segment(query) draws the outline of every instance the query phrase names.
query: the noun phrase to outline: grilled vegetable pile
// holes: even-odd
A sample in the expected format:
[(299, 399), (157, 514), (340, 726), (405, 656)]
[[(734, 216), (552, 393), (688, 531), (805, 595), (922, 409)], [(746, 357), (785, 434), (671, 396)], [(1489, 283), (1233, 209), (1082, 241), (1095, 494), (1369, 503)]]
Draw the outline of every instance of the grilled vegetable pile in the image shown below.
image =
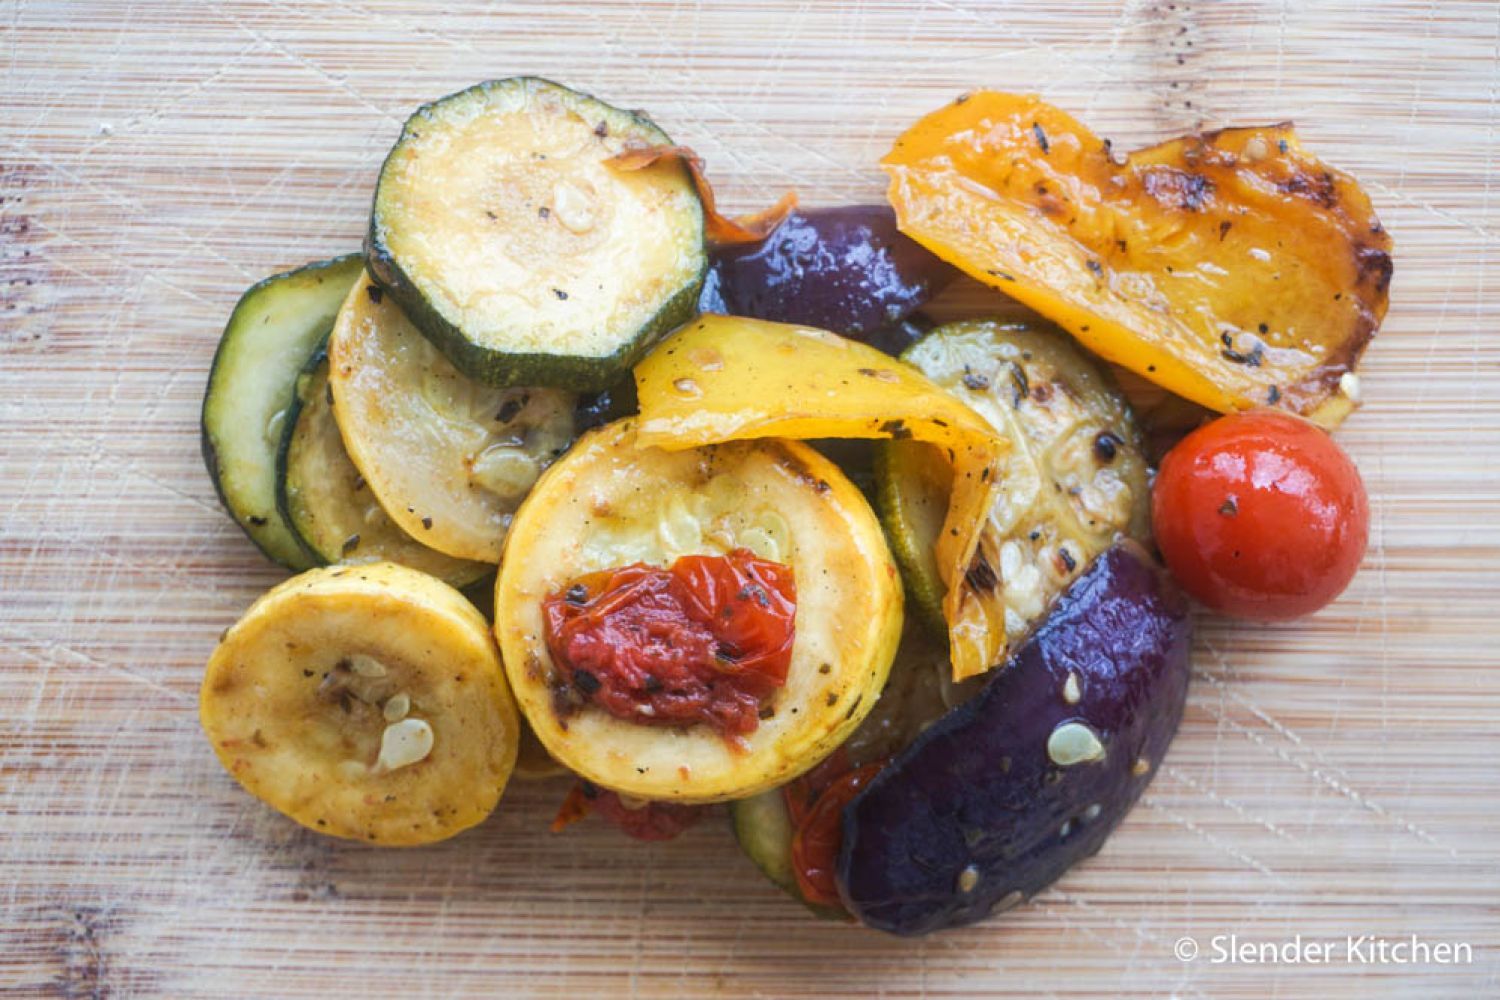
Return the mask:
[[(1326, 434), (1360, 402), (1356, 366), (1387, 308), (1391, 242), (1357, 183), (1302, 150), (1289, 124), (1186, 136), (1125, 157), (1064, 113), (1031, 97), (979, 91), (921, 120), (886, 155), (890, 205), (799, 208), (791, 195), (759, 215), (733, 219), (719, 213), (701, 160), (648, 119), (542, 79), (484, 82), (414, 112), (378, 173), (364, 251), (269, 277), (242, 295), (218, 344), (203, 405), (203, 455), (226, 509), (267, 556), (293, 572), (224, 633), (202, 681), (201, 723), (225, 769), (256, 797), (314, 831), (381, 845), (430, 844), (483, 821), (511, 779), (566, 778), (553, 831), (595, 814), (637, 839), (668, 840), (723, 807), (741, 848), (775, 885), (819, 914), (906, 936), (968, 923), (1023, 902), (1100, 848), (1159, 768), (1184, 709), (1192, 632), (1189, 596), (1226, 615), (1279, 620), (1316, 611), (1346, 587), (1364, 552), (1369, 507), (1356, 469)], [(1107, 361), (1224, 416), (1193, 431), (1153, 471), (1143, 426)], [(931, 322), (922, 310), (964, 274), (1035, 310)]]

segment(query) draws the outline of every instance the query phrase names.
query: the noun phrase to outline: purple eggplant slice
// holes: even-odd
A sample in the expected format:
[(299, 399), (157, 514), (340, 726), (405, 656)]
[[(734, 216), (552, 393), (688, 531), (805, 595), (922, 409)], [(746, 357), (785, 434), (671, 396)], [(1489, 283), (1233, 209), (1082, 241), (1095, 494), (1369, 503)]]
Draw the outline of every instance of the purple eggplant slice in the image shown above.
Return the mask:
[(818, 327), (862, 340), (888, 327), (896, 327), (957, 275), (955, 270), (897, 230), (894, 212), (886, 205), (863, 205), (794, 211), (760, 243), (721, 246), (712, 250), (709, 271), (699, 303), (700, 310)]
[(1191, 624), (1187, 604), (1165, 573), (1132, 541), (1108, 549), (1060, 596), (1045, 619), (976, 697), (944, 715), (893, 760), (843, 812), (843, 841), (837, 872), (841, 895), (850, 912), (870, 926), (902, 936), (975, 922), (1034, 895), (1078, 861), (1095, 853), (1150, 781), (1182, 717), (1188, 680)]

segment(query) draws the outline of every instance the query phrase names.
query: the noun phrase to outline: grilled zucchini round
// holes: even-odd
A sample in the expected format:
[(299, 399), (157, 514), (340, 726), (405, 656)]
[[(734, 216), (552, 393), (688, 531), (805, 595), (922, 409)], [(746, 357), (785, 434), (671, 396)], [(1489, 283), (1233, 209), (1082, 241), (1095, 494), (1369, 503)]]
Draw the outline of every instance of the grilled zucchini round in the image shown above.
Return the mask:
[(480, 822), (496, 806), (516, 761), (519, 722), (495, 646), (482, 616), (457, 591), (420, 572), (387, 562), (363, 566), (316, 569), (287, 581), (263, 595), (227, 633), (210, 658), (201, 691), (200, 721), (223, 766), (250, 792), (300, 824), (321, 833), (386, 845), (416, 845), (443, 839)]
[(334, 415), (350, 457), (384, 509), (401, 529), (428, 547), (458, 558), (497, 564), (512, 514), (543, 468), (566, 448), (573, 435), (573, 394), (554, 389), (502, 388), (481, 384), (461, 374), (415, 328), (379, 286), (364, 278), (353, 288), (337, 318), (329, 344), (329, 380), (334, 400)]
[(606, 161), (627, 149), (671, 143), (650, 120), (539, 78), (516, 78), (482, 83), (424, 106), (411, 116), (380, 172), (366, 244), (370, 270), (419, 326), (463, 373), (495, 385), (549, 385), (580, 391), (605, 389), (641, 356), (655, 338), (692, 317), (706, 266), (702, 205), (687, 169), (673, 159), (635, 172), (615, 170)]
[[(978, 590), (986, 618), (1013, 644), (1093, 558), (1123, 536), (1144, 540), (1149, 534), (1149, 471), (1131, 409), (1109, 375), (1051, 325), (963, 320), (936, 328), (901, 356), (983, 416), (1013, 445), (1000, 474), (1004, 487), (990, 511), (968, 579)], [(920, 441), (880, 442), (876, 460), (877, 498), (892, 547), (922, 620), (941, 630), (943, 586), (934, 554), (951, 476), (947, 465)]]
[(242, 295), (226, 326), (213, 361), (201, 414), (201, 445), (206, 465), (223, 504), (247, 535), (269, 558), (296, 572), (314, 564), (276, 507), (276, 460), (298, 373), (326, 338), (341, 303), (362, 269), (360, 256), (352, 254), (275, 275), (255, 284)]
[(394, 562), (433, 575), (458, 588), (475, 582), (493, 569), (488, 563), (453, 558), (421, 544), (395, 524), (379, 503), (347, 453), (334, 418), (326, 352), (319, 349), (299, 378), (277, 462), (277, 508), (316, 564), (356, 564), (383, 561)]
[[(675, 451), (637, 447), (635, 422), (625, 419), (587, 434), (543, 476), (518, 513), (497, 584), (495, 627), (519, 704), (540, 740), (554, 758), (597, 785), (639, 798), (699, 803), (746, 797), (804, 772), (840, 743), (871, 709), (884, 683), (901, 630), (902, 597), (899, 579), (877, 521), (863, 497), (832, 463), (801, 443), (770, 439)], [(737, 747), (705, 724), (665, 729), (624, 721), (588, 704), (560, 718), (553, 697), (558, 674), (545, 640), (542, 602), (584, 574), (634, 563), (665, 565), (686, 554), (723, 554), (738, 546), (794, 568), (797, 598), (792, 658), (786, 684), (773, 695), (757, 728)]]

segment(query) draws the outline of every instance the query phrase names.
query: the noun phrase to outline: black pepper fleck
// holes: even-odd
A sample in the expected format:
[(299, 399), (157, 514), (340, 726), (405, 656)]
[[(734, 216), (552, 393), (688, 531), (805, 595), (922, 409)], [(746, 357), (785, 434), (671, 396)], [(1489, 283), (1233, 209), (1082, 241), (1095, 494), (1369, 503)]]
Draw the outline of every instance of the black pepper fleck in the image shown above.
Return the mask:
[(1049, 154), (1050, 150), (1049, 142), (1045, 132), (1038, 122), (1033, 122), (1032, 127), (1033, 132), (1044, 155)]

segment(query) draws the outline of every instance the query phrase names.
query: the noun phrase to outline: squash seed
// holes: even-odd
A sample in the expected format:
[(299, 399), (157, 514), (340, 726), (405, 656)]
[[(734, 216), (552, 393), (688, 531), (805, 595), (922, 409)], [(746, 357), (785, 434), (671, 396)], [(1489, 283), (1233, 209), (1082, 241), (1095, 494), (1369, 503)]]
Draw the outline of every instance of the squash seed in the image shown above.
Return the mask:
[(1048, 757), (1061, 768), (1101, 760), (1105, 757), (1105, 749), (1097, 734), (1088, 724), (1080, 721), (1068, 721), (1058, 725), (1049, 736), (1047, 744)]
[(400, 692), (388, 699), (382, 709), (383, 716), (388, 723), (394, 723), (399, 722), (409, 714), (411, 707), (410, 697), (404, 692)]
[(593, 229), (597, 221), (593, 203), (596, 199), (571, 181), (561, 180), (554, 186), (552, 212), (562, 226), (576, 235), (582, 235)]
[(518, 498), (529, 490), (541, 473), (539, 463), (525, 451), (505, 444), (493, 444), (473, 459), (470, 469), (470, 478), (482, 488), (504, 499)]
[(1065, 702), (1070, 705), (1075, 705), (1081, 700), (1081, 692), (1079, 680), (1075, 672), (1070, 671), (1065, 680), (1062, 691), (1062, 696)]
[(373, 678), (382, 678), (388, 675), (388, 671), (384, 664), (375, 658), (366, 654), (354, 654), (347, 658), (349, 669), (356, 674), (362, 677)]
[(698, 521), (680, 492), (674, 492), (663, 503), (658, 524), (658, 535), (665, 552), (674, 555), (685, 555), (698, 551), (702, 542), (702, 529)]
[(434, 735), (431, 726), (424, 720), (407, 718), (387, 726), (382, 736), (380, 753), (374, 771), (387, 772), (419, 762), (429, 756), (434, 744)]

